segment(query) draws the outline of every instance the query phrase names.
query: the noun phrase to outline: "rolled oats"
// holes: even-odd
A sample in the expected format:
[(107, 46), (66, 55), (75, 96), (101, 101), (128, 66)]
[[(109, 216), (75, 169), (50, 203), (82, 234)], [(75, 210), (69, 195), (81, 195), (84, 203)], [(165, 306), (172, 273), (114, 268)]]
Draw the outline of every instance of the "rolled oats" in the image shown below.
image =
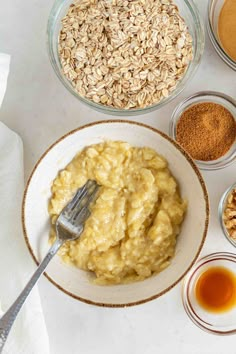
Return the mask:
[(62, 20), (62, 27), (59, 38), (59, 52), (63, 73), (78, 93), (80, 95), (101, 104), (123, 109), (138, 108), (143, 108), (156, 103), (169, 96), (183, 76), (193, 56), (192, 38), (184, 21), (181, 17), (176, 6), (172, 0), (79, 0), (71, 5), (66, 15)]

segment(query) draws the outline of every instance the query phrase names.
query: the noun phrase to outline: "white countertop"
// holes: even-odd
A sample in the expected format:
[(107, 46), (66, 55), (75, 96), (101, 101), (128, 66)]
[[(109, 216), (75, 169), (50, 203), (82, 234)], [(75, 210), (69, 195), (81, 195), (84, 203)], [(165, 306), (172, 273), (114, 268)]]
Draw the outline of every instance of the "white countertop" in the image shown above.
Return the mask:
[[(181, 303), (180, 284), (160, 298), (145, 304), (134, 307), (121, 309), (100, 308), (82, 303), (71, 298), (61, 292), (44, 277), (38, 283), (49, 336), (52, 354), (78, 353), (89, 354), (97, 353), (110, 354), (130, 353), (139, 354), (151, 354), (155, 353), (166, 354), (178, 353), (185, 354), (236, 354), (235, 336), (219, 337), (208, 334), (197, 328), (187, 317)], [(28, 178), (30, 172), (39, 157), (49, 145), (66, 132), (88, 122), (110, 118), (109, 116), (96, 112), (83, 105), (68, 92), (57, 79), (50, 65), (46, 49), (46, 25), (49, 12), (53, 2), (52, 0), (10, 0), (1, 2), (0, 15), (0, 51), (11, 55), (11, 67), (7, 90), (0, 114), (0, 119), (10, 127), (21, 135), (24, 143), (25, 177)], [(130, 118), (153, 126), (167, 132), (171, 114), (175, 106), (184, 98), (199, 90), (217, 90), (236, 97), (236, 73), (219, 58), (211, 44), (206, 33), (206, 48), (199, 69), (183, 93), (165, 107), (153, 113)], [(221, 232), (217, 216), (218, 202), (224, 190), (235, 181), (236, 163), (222, 170), (203, 173), (209, 192), (211, 207), (210, 229), (201, 255), (217, 251), (235, 252), (235, 248), (228, 243)], [(198, 3), (201, 14), (205, 18), (207, 0), (199, 0)]]

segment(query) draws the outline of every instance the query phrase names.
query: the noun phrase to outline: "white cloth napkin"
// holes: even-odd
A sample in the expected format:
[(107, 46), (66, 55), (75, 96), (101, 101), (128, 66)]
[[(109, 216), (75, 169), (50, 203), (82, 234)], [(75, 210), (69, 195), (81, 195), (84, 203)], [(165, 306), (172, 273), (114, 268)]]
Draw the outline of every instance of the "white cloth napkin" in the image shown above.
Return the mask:
[[(0, 122), (0, 303), (2, 313), (7, 310), (19, 294), (36, 268), (27, 250), (23, 237), (21, 223), (21, 205), (24, 185), (23, 178), (23, 149), (22, 142), (19, 136)], [(31, 293), (22, 308), (12, 328), (3, 351), (3, 353), (10, 354), (49, 354), (49, 342), (38, 290), (36, 286)], [(10, 58), (8, 55), (0, 53), (0, 106), (6, 89)]]

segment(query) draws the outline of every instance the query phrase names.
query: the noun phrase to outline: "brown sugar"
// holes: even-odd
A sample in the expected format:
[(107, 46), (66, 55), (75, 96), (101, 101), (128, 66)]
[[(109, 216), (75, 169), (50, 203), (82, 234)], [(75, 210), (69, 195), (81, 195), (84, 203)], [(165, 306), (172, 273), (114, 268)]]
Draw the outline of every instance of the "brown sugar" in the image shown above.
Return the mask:
[(196, 104), (187, 109), (181, 116), (177, 124), (176, 135), (176, 139), (191, 156), (195, 159), (205, 161), (215, 160), (227, 153), (234, 142), (236, 137), (236, 123), (232, 114), (223, 106), (212, 102), (201, 103)]

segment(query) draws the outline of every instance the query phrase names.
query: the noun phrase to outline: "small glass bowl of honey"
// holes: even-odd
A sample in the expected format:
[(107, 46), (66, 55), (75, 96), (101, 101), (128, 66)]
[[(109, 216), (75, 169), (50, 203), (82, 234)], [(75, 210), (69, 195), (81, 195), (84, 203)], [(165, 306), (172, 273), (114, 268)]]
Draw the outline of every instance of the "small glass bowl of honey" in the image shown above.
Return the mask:
[(216, 335), (225, 335), (236, 334), (236, 255), (232, 253), (213, 253), (202, 258), (194, 265), (183, 281), (182, 295), (182, 299), (185, 310), (190, 319), (201, 329)]

